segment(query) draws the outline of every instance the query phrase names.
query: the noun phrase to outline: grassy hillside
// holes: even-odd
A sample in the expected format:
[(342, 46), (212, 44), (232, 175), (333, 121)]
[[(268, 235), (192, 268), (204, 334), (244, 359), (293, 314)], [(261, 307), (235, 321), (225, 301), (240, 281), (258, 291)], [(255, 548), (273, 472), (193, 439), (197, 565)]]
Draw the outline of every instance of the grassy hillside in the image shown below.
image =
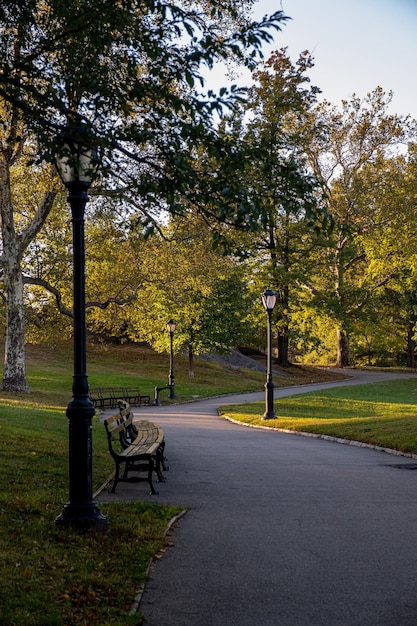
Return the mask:
[[(169, 358), (168, 354), (158, 354), (147, 346), (119, 345), (89, 345), (87, 353), (87, 367), (90, 387), (118, 387), (130, 385), (139, 385), (145, 394), (153, 396), (156, 385), (162, 386), (168, 383)], [(261, 390), (265, 382), (265, 365), (258, 359), (254, 364), (260, 369), (256, 370), (234, 365), (221, 358), (210, 360), (196, 357), (194, 361), (194, 379), (189, 379), (188, 358), (183, 355), (175, 355), (175, 382), (176, 394), (179, 401), (230, 393)], [(68, 401), (71, 391), (72, 363), (72, 343), (67, 343), (56, 346), (27, 346), (27, 367), (29, 383), (34, 392), (51, 392), (62, 398), (63, 405)], [(338, 379), (343, 377), (328, 370), (298, 366), (294, 366), (274, 373), (274, 384), (278, 387), (303, 383)]]

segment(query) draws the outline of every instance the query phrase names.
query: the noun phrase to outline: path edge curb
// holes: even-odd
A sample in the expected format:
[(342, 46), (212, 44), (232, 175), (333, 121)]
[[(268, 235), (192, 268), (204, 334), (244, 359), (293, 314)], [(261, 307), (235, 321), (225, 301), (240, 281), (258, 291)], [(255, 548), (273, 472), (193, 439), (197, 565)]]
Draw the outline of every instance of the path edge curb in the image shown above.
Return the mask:
[(417, 454), (401, 451), (363, 442), (322, 434), (302, 431), (297, 431), (289, 429), (271, 428), (270, 427), (245, 423), (234, 419), (224, 414), (222, 415), (218, 412), (219, 416), (234, 424), (246, 427), (293, 435), (325, 440), (330, 442), (370, 449), (387, 453), (396, 456), (402, 456), (408, 458), (417, 459)]

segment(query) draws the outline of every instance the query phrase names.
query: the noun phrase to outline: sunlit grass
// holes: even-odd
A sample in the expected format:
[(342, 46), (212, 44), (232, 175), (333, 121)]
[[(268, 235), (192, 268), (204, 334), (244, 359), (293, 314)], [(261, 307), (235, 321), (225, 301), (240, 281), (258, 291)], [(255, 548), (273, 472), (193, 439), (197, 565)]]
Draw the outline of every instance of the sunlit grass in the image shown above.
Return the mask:
[(360, 441), (409, 453), (417, 453), (417, 378), (411, 379), (338, 388), (288, 397), (276, 400), (274, 404), (276, 419), (262, 420), (266, 405), (259, 403), (221, 407), (221, 414), (244, 423), (266, 427), (323, 434)]

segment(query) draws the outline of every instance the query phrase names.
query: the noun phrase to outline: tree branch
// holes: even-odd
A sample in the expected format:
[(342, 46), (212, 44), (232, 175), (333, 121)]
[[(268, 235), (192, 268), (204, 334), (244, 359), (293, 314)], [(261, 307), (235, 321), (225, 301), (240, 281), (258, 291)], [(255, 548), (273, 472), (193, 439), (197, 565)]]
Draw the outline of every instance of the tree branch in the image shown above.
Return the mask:
[[(54, 296), (58, 310), (63, 314), (73, 319), (73, 311), (63, 304), (61, 292), (47, 281), (41, 278), (23, 275), (23, 280), (24, 284), (29, 284), (42, 287)], [(94, 308), (106, 309), (111, 304), (115, 304), (119, 306), (122, 306), (131, 302), (137, 298), (136, 290), (133, 294), (125, 298), (110, 297), (105, 302), (94, 301), (86, 302), (86, 308)]]
[(29, 245), (35, 238), (44, 225), (47, 218), (52, 208), (57, 192), (54, 191), (45, 193), (33, 219), (20, 238), (20, 254), (22, 255)]
[(63, 314), (73, 319), (73, 314), (72, 310), (68, 308), (63, 304), (62, 300), (62, 296), (59, 290), (47, 281), (41, 278), (23, 275), (23, 284), (29, 284), (43, 287), (43, 288), (54, 296), (58, 310)]
[(97, 301), (86, 302), (86, 308), (90, 308), (94, 307), (102, 309), (106, 309), (112, 303), (117, 305), (122, 306), (129, 303), (133, 301), (137, 298), (136, 292), (125, 298), (109, 298), (105, 301), (101, 303)]

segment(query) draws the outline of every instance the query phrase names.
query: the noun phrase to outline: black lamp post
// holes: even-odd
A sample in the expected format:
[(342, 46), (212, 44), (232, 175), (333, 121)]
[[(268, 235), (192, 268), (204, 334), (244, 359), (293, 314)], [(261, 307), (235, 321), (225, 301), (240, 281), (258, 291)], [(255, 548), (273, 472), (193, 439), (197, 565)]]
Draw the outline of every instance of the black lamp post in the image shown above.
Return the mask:
[(266, 409), (262, 419), (272, 419), (276, 417), (274, 410), (274, 387), (272, 377), (272, 331), (271, 316), (276, 303), (276, 293), (270, 289), (266, 289), (261, 295), (262, 302), (268, 316), (268, 334), (267, 357), (267, 378), (265, 386), (266, 398), (265, 397)]
[(168, 385), (170, 389), (169, 395), (169, 399), (176, 399), (174, 388), (175, 385), (174, 380), (175, 379), (174, 374), (174, 366), (173, 343), (173, 337), (176, 327), (176, 322), (171, 318), (167, 323), (167, 329), (169, 333), (170, 337), (170, 362), (169, 377), (169, 381)]
[(84, 216), (86, 203), (89, 199), (87, 193), (92, 180), (97, 162), (92, 151), (88, 146), (89, 135), (85, 126), (80, 124), (67, 129), (59, 138), (61, 142), (60, 151), (56, 158), (59, 173), (68, 191), (68, 201), (71, 208), (73, 239), (73, 290), (74, 370), (72, 390), (72, 401), (68, 404), (66, 414), (69, 421), (69, 501), (55, 521), (59, 527), (72, 527), (78, 530), (106, 530), (110, 522), (100, 511), (92, 496), (92, 418), (96, 412), (88, 394), (88, 380), (86, 370), (86, 328), (85, 305), (85, 261)]

